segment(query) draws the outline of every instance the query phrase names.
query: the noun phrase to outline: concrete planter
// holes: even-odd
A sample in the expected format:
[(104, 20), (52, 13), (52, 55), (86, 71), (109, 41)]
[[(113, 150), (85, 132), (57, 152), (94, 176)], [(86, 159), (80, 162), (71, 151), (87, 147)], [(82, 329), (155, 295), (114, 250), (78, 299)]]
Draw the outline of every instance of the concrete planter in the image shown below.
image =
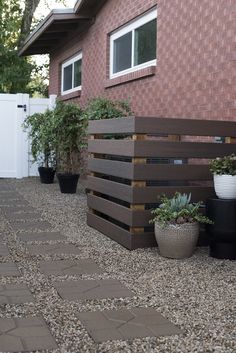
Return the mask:
[(227, 199), (236, 199), (236, 174), (235, 176), (229, 175), (218, 175), (214, 174), (214, 184), (215, 192), (218, 197), (218, 198)]
[(164, 228), (162, 228), (156, 221), (155, 226), (155, 235), (156, 239), (159, 249), (160, 255), (168, 258), (179, 259), (187, 258), (191, 256), (194, 252), (198, 240), (199, 234), (199, 225), (197, 222), (193, 223), (187, 223), (180, 225), (170, 225)]

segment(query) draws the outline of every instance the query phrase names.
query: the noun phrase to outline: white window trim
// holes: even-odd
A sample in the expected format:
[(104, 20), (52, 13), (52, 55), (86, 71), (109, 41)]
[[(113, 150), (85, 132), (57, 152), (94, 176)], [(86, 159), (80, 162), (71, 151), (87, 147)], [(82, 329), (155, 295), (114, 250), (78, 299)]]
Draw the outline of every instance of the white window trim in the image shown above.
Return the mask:
[[(133, 63), (134, 57), (134, 34), (136, 29), (149, 22), (157, 18), (157, 9), (154, 9), (125, 26), (118, 30), (112, 33), (110, 37), (110, 79), (112, 79), (130, 73), (134, 72), (147, 67), (154, 66), (156, 65), (157, 61), (157, 59), (152, 60), (139, 65), (134, 66), (134, 61)], [(121, 71), (117, 73), (113, 73), (113, 69), (114, 69), (113, 65), (114, 43), (115, 40), (130, 32), (132, 32), (132, 67), (128, 69)]]
[[(64, 82), (64, 68), (72, 64), (72, 80), (74, 80), (74, 66), (73, 64), (77, 61), (82, 59), (82, 53), (81, 53), (76, 56), (68, 60), (62, 64), (61, 71), (61, 95), (65, 95), (82, 89), (82, 85), (75, 87), (74, 87), (71, 89), (65, 91), (63, 90)], [(73, 85), (73, 82), (72, 83)]]

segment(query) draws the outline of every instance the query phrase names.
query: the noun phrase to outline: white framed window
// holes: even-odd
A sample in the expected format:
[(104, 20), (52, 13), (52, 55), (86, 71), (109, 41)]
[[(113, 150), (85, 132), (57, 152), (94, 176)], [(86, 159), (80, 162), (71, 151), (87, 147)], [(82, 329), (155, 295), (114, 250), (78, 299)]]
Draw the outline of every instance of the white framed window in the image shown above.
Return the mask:
[(111, 34), (110, 39), (110, 78), (114, 78), (146, 67), (156, 65), (157, 21), (157, 9), (154, 9)]
[(81, 89), (82, 85), (82, 53), (81, 53), (76, 56), (68, 60), (62, 64), (62, 71), (61, 90), (61, 94), (64, 95)]

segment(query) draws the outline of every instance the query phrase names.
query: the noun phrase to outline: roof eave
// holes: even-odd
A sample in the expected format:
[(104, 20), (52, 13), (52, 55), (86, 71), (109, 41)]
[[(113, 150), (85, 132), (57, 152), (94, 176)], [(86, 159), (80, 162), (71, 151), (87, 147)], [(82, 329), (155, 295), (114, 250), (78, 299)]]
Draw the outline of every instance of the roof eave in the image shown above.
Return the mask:
[[(42, 21), (39, 24), (35, 29), (27, 38), (23, 45), (19, 51), (19, 56), (30, 55), (37, 54), (32, 52), (32, 48), (30, 51), (30, 47), (38, 40), (39, 40), (42, 35), (46, 33), (49, 28), (54, 22), (67, 21), (68, 23), (72, 23), (76, 21), (83, 20), (92, 20), (92, 18), (88, 16), (85, 16), (74, 13), (74, 9), (63, 9), (61, 10), (52, 10), (46, 18)], [(43, 52), (37, 53), (40, 54), (49, 53), (45, 46), (45, 52)]]

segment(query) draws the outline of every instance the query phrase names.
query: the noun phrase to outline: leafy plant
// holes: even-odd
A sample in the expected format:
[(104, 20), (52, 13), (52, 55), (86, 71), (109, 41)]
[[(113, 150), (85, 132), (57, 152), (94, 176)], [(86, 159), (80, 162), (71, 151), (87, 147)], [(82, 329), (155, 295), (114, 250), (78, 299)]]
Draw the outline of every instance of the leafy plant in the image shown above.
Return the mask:
[(88, 105), (84, 112), (85, 115), (88, 120), (92, 120), (107, 119), (125, 117), (131, 115), (132, 113), (129, 102), (127, 101), (113, 101), (103, 97), (98, 97), (91, 100)]
[(52, 144), (52, 133), (53, 129), (52, 124), (52, 111), (48, 110), (44, 113), (36, 113), (26, 118), (23, 123), (23, 129), (28, 132), (28, 136), (30, 140), (31, 144), (31, 152), (33, 159), (33, 161), (37, 163), (41, 166), (47, 167), (55, 167), (55, 151)]
[(231, 155), (222, 157), (223, 158), (217, 157), (219, 158), (213, 159), (210, 163), (210, 170), (213, 174), (220, 175), (236, 175), (236, 155), (234, 154)]
[(57, 160), (58, 168), (65, 173), (69, 174), (73, 174), (78, 172), (80, 157), (81, 159), (81, 154), (84, 149), (86, 145), (86, 136), (87, 120), (85, 116), (83, 115), (82, 110), (78, 104), (70, 103), (67, 104), (61, 101), (58, 101), (52, 115), (53, 139), (53, 146), (56, 151), (57, 155)]
[(151, 211), (154, 216), (151, 221), (152, 223), (157, 222), (163, 227), (165, 227), (171, 224), (174, 225), (180, 225), (186, 223), (195, 223), (193, 222), (207, 223), (211, 224), (212, 223), (207, 217), (203, 216), (200, 212), (201, 202), (195, 203), (197, 204), (190, 203), (191, 199), (191, 194), (188, 195), (177, 192), (174, 197), (169, 199), (165, 196), (161, 196), (161, 203), (158, 208)]

